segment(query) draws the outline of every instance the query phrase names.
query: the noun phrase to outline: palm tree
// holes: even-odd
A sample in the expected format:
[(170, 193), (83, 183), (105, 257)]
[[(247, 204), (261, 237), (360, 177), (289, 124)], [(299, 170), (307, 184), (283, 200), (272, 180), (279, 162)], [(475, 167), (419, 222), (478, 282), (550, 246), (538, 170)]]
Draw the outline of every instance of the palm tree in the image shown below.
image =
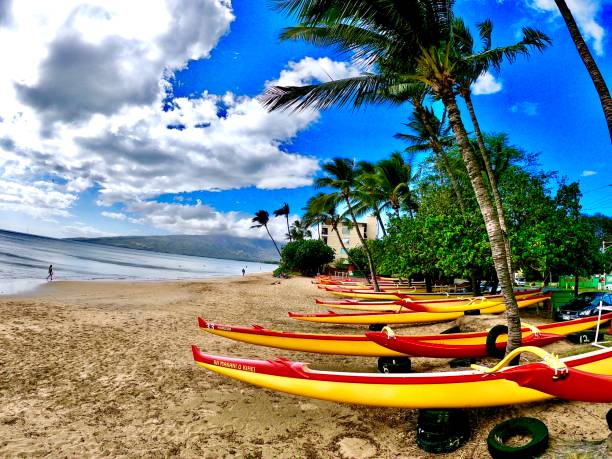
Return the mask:
[(290, 230), (287, 236), (292, 240), (298, 241), (299, 240), (303, 240), (306, 238), (312, 238), (312, 232), (308, 228), (308, 226), (305, 221), (295, 220), (291, 225)]
[(309, 107), (320, 108), (353, 102), (354, 106), (384, 101), (398, 102), (398, 95), (406, 92), (407, 87), (414, 85), (424, 86), (444, 105), (480, 208), (484, 218), (495, 266), (505, 299), (509, 332), (507, 352), (515, 348), (521, 343), (520, 320), (517, 304), (512, 292), (512, 281), (508, 270), (507, 255), (503, 235), (496, 212), (482, 177), (482, 169), (472, 149), (456, 100), (456, 88), (457, 74), (471, 62), (484, 62), (497, 68), (504, 59), (513, 61), (517, 56), (528, 54), (530, 45), (542, 50), (550, 40), (539, 31), (523, 27), (523, 40), (513, 46), (494, 49), (468, 56), (460, 52), (460, 38), (455, 37), (453, 27), (452, 0), (397, 2), (385, 0), (276, 0), (278, 9), (297, 16), (302, 25), (287, 28), (280, 37), (284, 39), (302, 39), (316, 45), (333, 46), (344, 52), (351, 52), (354, 58), (366, 63), (375, 73), (368, 73), (357, 77), (298, 87), (272, 87), (261, 100), (271, 110), (283, 108), (302, 109)]
[(412, 153), (432, 150), (437, 168), (442, 175), (445, 172), (451, 183), (452, 188), (462, 213), (465, 213), (466, 209), (459, 182), (451, 166), (446, 150), (452, 143), (452, 139), (449, 136), (450, 127), (446, 122), (446, 113), (444, 113), (441, 119), (436, 116), (432, 108), (426, 107), (419, 103), (415, 105), (414, 111), (408, 123), (403, 124), (410, 129), (410, 133), (397, 133), (394, 137), (411, 143), (412, 145), (406, 148), (406, 151)]
[(287, 229), (288, 230), (287, 235), (289, 239), (290, 243), (292, 241), (291, 230), (290, 232), (289, 222), (288, 218), (290, 211), (289, 205), (285, 202), (282, 207), (274, 211), (273, 212), (275, 216), (284, 216), (286, 217)]
[(327, 194), (320, 192), (308, 200), (304, 209), (306, 212), (303, 218), (306, 226), (311, 226), (315, 224), (329, 224), (337, 236), (339, 242), (343, 252), (348, 258), (350, 263), (354, 265), (360, 272), (364, 269), (352, 259), (346, 247), (338, 229), (340, 223), (347, 226), (352, 226), (352, 222), (337, 212), (337, 196), (335, 193)]
[(375, 216), (384, 236), (386, 235), (386, 229), (382, 220), (381, 213), (384, 206), (385, 198), (379, 179), (376, 173), (376, 169), (374, 165), (367, 161), (360, 161), (357, 165), (357, 175), (353, 192), (353, 210), (356, 216), (360, 218), (365, 215), (371, 212)]
[(410, 188), (410, 183), (415, 177), (412, 172), (412, 167), (410, 163), (406, 162), (400, 152), (393, 152), (389, 158), (379, 161), (376, 166), (377, 175), (379, 179), (386, 201), (383, 207), (390, 207), (398, 218), (400, 217), (400, 209), (403, 204), (411, 216), (417, 208), (416, 202), (413, 197)]
[(612, 99), (605, 81), (581, 34), (570, 10), (564, 0), (554, 0), (565, 22), (571, 37), (582, 60), (592, 80), (599, 97), (607, 124), (611, 140), (612, 142)]
[(255, 213), (255, 217), (252, 218), (252, 222), (257, 224), (251, 226), (251, 228), (257, 228), (264, 227), (273, 243), (280, 257), (281, 253), (267, 226), (269, 221), (269, 213), (265, 210), (260, 210)]
[(331, 162), (325, 163), (322, 167), (327, 176), (317, 178), (315, 181), (315, 188), (331, 188), (336, 190), (335, 195), (338, 202), (343, 201), (352, 220), (358, 237), (363, 247), (367, 257), (371, 276), (375, 291), (380, 291), (376, 272), (371, 253), (361, 232), (351, 201), (353, 191), (356, 183), (357, 171), (354, 161), (350, 159), (336, 157)]

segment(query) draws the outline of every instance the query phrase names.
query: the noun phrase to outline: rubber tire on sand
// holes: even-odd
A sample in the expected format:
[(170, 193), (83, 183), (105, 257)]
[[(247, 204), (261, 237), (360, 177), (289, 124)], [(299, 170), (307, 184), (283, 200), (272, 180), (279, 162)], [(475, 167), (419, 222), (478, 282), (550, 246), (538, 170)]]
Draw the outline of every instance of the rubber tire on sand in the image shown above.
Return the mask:
[[(548, 429), (544, 423), (538, 419), (525, 417), (520, 417), (507, 420), (494, 427), (489, 434), (487, 440), (487, 444), (489, 452), (494, 459), (527, 459), (540, 456), (546, 449), (548, 445), (549, 437)], [(531, 440), (526, 444), (519, 447), (513, 447), (505, 445), (505, 441), (516, 435), (527, 435), (531, 436)]]
[(411, 372), (411, 361), (409, 357), (379, 357), (378, 362), (378, 369), (380, 373), (407, 373)]
[(505, 349), (497, 349), (496, 344), (497, 338), (501, 335), (508, 333), (508, 327), (504, 325), (495, 325), (487, 334), (486, 342), (486, 346), (487, 354), (492, 357), (499, 358), (503, 358), (505, 354)]

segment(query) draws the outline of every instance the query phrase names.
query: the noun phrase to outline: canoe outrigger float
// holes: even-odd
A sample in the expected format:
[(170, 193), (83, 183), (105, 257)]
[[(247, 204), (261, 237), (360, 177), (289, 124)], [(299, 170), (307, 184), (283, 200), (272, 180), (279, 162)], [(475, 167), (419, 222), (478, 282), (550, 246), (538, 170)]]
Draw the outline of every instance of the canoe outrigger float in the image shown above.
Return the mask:
[[(304, 314), (289, 312), (289, 317), (299, 320), (313, 322), (339, 324), (400, 324), (440, 322), (454, 320), (466, 314), (461, 311), (459, 312), (394, 312), (390, 313), (380, 312), (369, 312), (340, 314), (333, 312), (322, 314)], [(520, 309), (545, 301), (550, 300), (552, 293), (549, 293), (517, 302)], [(505, 306), (503, 303), (492, 307), (477, 309), (483, 314), (497, 314), (505, 311)]]
[[(353, 373), (311, 370), (306, 364), (283, 359), (265, 361), (224, 357), (204, 354), (194, 345), (192, 351), (195, 362), (202, 367), (225, 376), (262, 387), (291, 394), (331, 401), (375, 406), (420, 409), (443, 408), (476, 408), (542, 401), (556, 397), (571, 400), (605, 403), (612, 403), (612, 348), (560, 359), (536, 347), (522, 347), (511, 352), (497, 365), (492, 368), (473, 366), (473, 370), (452, 372), (393, 374)], [(543, 361), (508, 367), (509, 362), (522, 352), (531, 352), (541, 357)]]
[[(339, 355), (378, 357), (393, 357), (410, 355), (415, 357), (466, 358), (479, 358), (487, 355), (486, 343), (488, 332), (463, 333), (432, 335), (396, 335), (392, 332), (369, 332), (364, 335), (349, 335), (284, 332), (267, 329), (261, 326), (243, 327), (210, 323), (199, 317), (198, 322), (200, 328), (209, 333), (237, 341), (258, 345), (294, 351)], [(575, 320), (549, 324), (522, 328), (523, 344), (540, 347), (562, 339), (568, 334), (582, 331), (595, 327), (598, 319), (594, 316)], [(497, 349), (504, 349), (507, 342), (507, 334), (499, 335), (496, 345)], [(612, 312), (601, 317), (602, 324), (612, 320)]]

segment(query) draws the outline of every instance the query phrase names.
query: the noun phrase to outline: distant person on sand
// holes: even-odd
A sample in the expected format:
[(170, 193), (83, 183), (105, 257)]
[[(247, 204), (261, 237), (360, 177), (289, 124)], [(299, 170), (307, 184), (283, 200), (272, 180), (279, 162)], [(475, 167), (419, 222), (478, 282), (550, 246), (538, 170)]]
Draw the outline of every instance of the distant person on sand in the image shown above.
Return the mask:
[(242, 268), (242, 275), (245, 276), (246, 268)]
[(48, 269), (48, 272), (47, 281), (53, 281), (53, 265), (50, 265)]

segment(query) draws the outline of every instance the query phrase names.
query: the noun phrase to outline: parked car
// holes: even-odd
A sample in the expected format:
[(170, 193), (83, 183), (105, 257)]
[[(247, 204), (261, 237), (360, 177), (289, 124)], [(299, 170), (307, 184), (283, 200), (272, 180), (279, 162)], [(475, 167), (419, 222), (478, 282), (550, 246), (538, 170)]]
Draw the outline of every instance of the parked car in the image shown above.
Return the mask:
[(604, 307), (608, 307), (602, 312), (604, 313), (612, 311), (612, 293), (604, 291), (600, 291), (598, 292), (587, 292), (581, 293), (571, 302), (561, 306), (555, 311), (554, 316), (555, 320), (560, 321), (566, 321), (590, 316), (598, 314), (598, 308), (601, 302)]

